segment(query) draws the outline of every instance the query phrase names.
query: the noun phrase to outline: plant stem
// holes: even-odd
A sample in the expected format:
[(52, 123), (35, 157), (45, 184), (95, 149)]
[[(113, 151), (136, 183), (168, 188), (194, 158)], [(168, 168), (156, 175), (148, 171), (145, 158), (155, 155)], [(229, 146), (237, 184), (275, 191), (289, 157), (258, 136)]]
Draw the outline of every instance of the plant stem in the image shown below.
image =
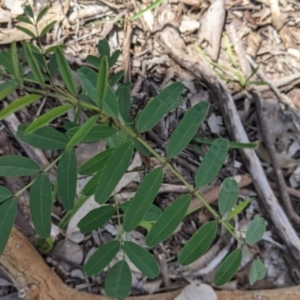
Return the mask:
[[(14, 194), (14, 197), (18, 197), (19, 196), (25, 191), (33, 184), (36, 179), (36, 178), (33, 180), (24, 187)], [(45, 173), (51, 169), (57, 162), (58, 161), (59, 161), (62, 155), (62, 154), (59, 156), (52, 162), (43, 170), (42, 169), (41, 173)]]

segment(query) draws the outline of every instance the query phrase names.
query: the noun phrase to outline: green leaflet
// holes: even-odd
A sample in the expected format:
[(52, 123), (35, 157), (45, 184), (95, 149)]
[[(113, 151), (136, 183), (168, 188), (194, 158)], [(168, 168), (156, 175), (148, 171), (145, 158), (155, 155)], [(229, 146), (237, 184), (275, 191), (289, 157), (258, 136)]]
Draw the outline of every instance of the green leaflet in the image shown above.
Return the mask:
[(84, 218), (82, 218), (78, 224), (79, 230), (80, 228), (81, 233), (85, 234), (97, 229), (103, 226), (109, 221), (116, 211), (115, 207), (109, 206), (102, 206), (102, 207), (94, 209), (87, 214), (86, 214)]
[(209, 106), (208, 102), (203, 101), (197, 104), (190, 109), (184, 116), (175, 129), (172, 135), (166, 148), (167, 157), (170, 159), (177, 155), (190, 143), (207, 114)]
[(0, 233), (1, 231), (0, 240), (0, 256), (1, 256), (4, 250), (14, 224), (17, 213), (17, 204), (15, 198), (8, 200), (1, 204), (0, 207)]
[(111, 154), (113, 153), (115, 149), (113, 148), (111, 148), (106, 150), (94, 156), (83, 164), (80, 167), (78, 171), (79, 174), (82, 175), (88, 175), (101, 171), (104, 167)]
[(30, 159), (26, 157), (15, 155), (6, 155), (1, 157), (0, 158), (0, 176), (9, 177), (29, 176), (37, 173), (41, 170), (40, 169), (39, 165)]
[(54, 26), (57, 22), (58, 21), (53, 21), (51, 22), (44, 27), (40, 34), (40, 36), (41, 38), (49, 32)]
[(87, 120), (83, 125), (81, 125), (74, 135), (71, 138), (68, 143), (66, 147), (66, 151), (70, 151), (73, 147), (82, 141), (88, 134), (92, 129), (99, 117), (100, 116), (96, 115)]
[(82, 67), (76, 71), (79, 77), (81, 83), (83, 87), (86, 91), (88, 95), (98, 107), (99, 105), (99, 101), (96, 88), (97, 80), (97, 73), (93, 70), (90, 68), (86, 67)]
[(258, 260), (254, 260), (251, 265), (249, 273), (249, 281), (252, 286), (256, 281), (263, 279), (267, 273), (267, 269), (266, 268), (262, 262)]
[(99, 54), (100, 54), (101, 59), (106, 56), (107, 56), (108, 59), (110, 56), (110, 47), (108, 42), (107, 39), (103, 39), (99, 41), (97, 46)]
[(96, 190), (97, 185), (102, 171), (103, 171), (103, 168), (93, 176), (85, 186), (82, 191), (82, 193), (86, 196), (90, 196), (94, 194)]
[(0, 186), (0, 204), (12, 196), (12, 194), (6, 187)]
[(49, 237), (51, 232), (51, 223), (52, 201), (52, 195), (51, 184), (46, 174), (40, 174), (36, 179), (30, 189), (30, 211), (33, 223), (37, 233), (41, 237), (45, 239)]
[(186, 266), (192, 263), (202, 256), (208, 249), (213, 241), (217, 232), (217, 221), (211, 221), (200, 227), (193, 235), (189, 240), (181, 251), (178, 260), (181, 265)]
[(226, 220), (228, 221), (235, 217), (237, 215), (245, 209), (251, 201), (251, 199), (247, 199), (245, 200), (235, 207), (229, 214)]
[(139, 186), (134, 198), (130, 201), (130, 205), (126, 211), (123, 222), (123, 227), (126, 232), (129, 232), (135, 229), (138, 225), (143, 219), (145, 215), (151, 206), (157, 194), (162, 182), (163, 178), (163, 172), (162, 167), (155, 169), (148, 174), (144, 179)]
[(12, 57), (11, 59), (11, 54), (9, 52), (5, 51), (1, 51), (0, 54), (0, 64), (4, 66), (5, 70), (10, 74), (13, 75), (14, 73), (13, 67), (11, 61)]
[(153, 226), (146, 237), (146, 242), (147, 246), (152, 247), (156, 246), (161, 242), (165, 240), (173, 233), (180, 223), (184, 217), (189, 205), (191, 199), (191, 195), (183, 195), (175, 200), (171, 205), (166, 208), (158, 219)]
[(212, 181), (216, 177), (222, 166), (225, 161), (228, 151), (228, 142), (226, 139), (218, 138), (214, 142), (210, 147), (203, 159), (197, 171), (195, 179), (197, 188), (202, 187), (206, 185)]
[(55, 57), (57, 61), (58, 68), (65, 84), (66, 86), (73, 96), (77, 97), (77, 90), (75, 82), (72, 74), (71, 69), (68, 62), (65, 57), (61, 48), (59, 47), (58, 46), (55, 50)]
[(64, 152), (58, 164), (57, 173), (57, 179), (58, 193), (60, 197), (61, 201), (63, 205), (66, 210), (70, 210), (74, 207), (74, 203), (76, 194), (77, 172), (77, 162), (75, 153), (74, 149), (67, 152)]
[(20, 15), (16, 17), (16, 21), (17, 19), (18, 21), (33, 25), (33, 24), (29, 18), (23, 15)]
[(29, 36), (34, 39), (35, 37), (36, 39), (36, 36), (33, 32), (26, 28), (22, 26), (16, 26), (17, 29), (24, 32), (25, 33)]
[(133, 242), (128, 241), (124, 241), (124, 250), (128, 257), (135, 266), (146, 276), (151, 279), (153, 279), (159, 275), (160, 271), (159, 267), (155, 259), (149, 252), (139, 245)]
[(234, 275), (237, 271), (241, 263), (242, 257), (242, 250), (240, 249), (236, 249), (226, 257), (224, 261), (221, 263), (216, 272), (214, 276), (213, 281), (216, 286), (220, 286), (223, 285), (229, 281)]
[[(91, 143), (99, 141), (107, 138), (110, 137), (118, 132), (118, 130), (110, 126), (106, 125), (94, 125), (89, 132), (83, 139), (82, 142), (85, 143)], [(72, 138), (76, 132), (80, 129), (80, 126), (77, 127), (73, 127), (67, 131), (67, 136), (68, 138)]]
[(103, 100), (103, 109), (109, 114), (117, 118), (119, 117), (119, 109), (117, 100), (116, 96), (114, 92), (109, 85), (107, 88), (105, 96)]
[(50, 7), (45, 7), (45, 8), (41, 10), (38, 14), (36, 22), (38, 23), (45, 15)]
[(167, 87), (159, 94), (152, 100), (148, 102), (146, 106), (137, 117), (136, 128), (138, 132), (142, 133), (150, 130), (161, 120), (164, 115), (174, 108), (174, 104), (180, 96), (182, 92), (184, 87), (182, 83), (177, 82), (172, 84)]
[(101, 58), (92, 55), (88, 55), (86, 59), (87, 62), (93, 66), (98, 69), (100, 65), (101, 60), (99, 59)]
[(236, 205), (238, 198), (239, 192), (239, 188), (238, 184), (235, 180), (230, 178), (226, 178), (222, 183), (218, 198), (218, 205), (220, 214), (223, 215), (228, 212)]
[(264, 220), (264, 219), (257, 215), (256, 215), (252, 221), (251, 222), (247, 230), (246, 235), (246, 243), (249, 244), (254, 244), (258, 242), (262, 237), (264, 233), (266, 230), (266, 224)]
[(8, 95), (12, 93), (18, 86), (18, 82), (14, 79), (9, 79), (11, 80), (6, 80), (4, 83), (0, 84), (0, 100), (2, 100)]
[(125, 121), (128, 121), (130, 119), (130, 115), (131, 101), (129, 90), (125, 87), (120, 86), (117, 90), (116, 93), (116, 94), (118, 101), (119, 110), (122, 117)]
[(122, 70), (120, 71), (119, 71), (113, 76), (109, 82), (109, 84), (112, 88), (121, 80), (124, 75), (124, 71)]
[(17, 138), (26, 143), (32, 146), (40, 149), (51, 150), (58, 150), (63, 149), (65, 148), (67, 144), (67, 140), (63, 134), (62, 134), (57, 130), (51, 127), (47, 126), (41, 127), (43, 128), (38, 129), (31, 134), (25, 134), (25, 130), (27, 129), (28, 125), (29, 124), (20, 124), (18, 128), (18, 130), (16, 134)]
[(16, 42), (14, 41), (11, 45), (10, 49), (11, 57), (12, 61), (11, 61), (13, 68), (14, 76), (17, 80), (18, 79), (20, 74), (19, 73), (19, 63), (17, 49)]
[(41, 98), (41, 95), (34, 94), (30, 94), (13, 101), (0, 112), (0, 120), (2, 120), (11, 114), (17, 111), (18, 111), (34, 102), (35, 102)]
[(126, 261), (122, 260), (122, 261), (117, 262), (107, 273), (105, 280), (105, 291), (106, 295), (112, 298), (123, 299), (127, 299), (125, 298), (129, 295), (131, 288), (131, 286), (132, 278), (130, 269)]
[(102, 104), (107, 91), (108, 81), (108, 66), (107, 57), (104, 57), (101, 61), (98, 73), (97, 79), (97, 83), (96, 87), (98, 98), (98, 104), (100, 105)]
[(42, 86), (44, 86), (44, 80), (43, 75), (36, 59), (28, 43), (24, 43), (24, 48), (26, 59), (28, 63), (36, 81), (37, 82)]
[(114, 240), (100, 246), (92, 255), (84, 266), (83, 269), (84, 271), (89, 277), (99, 273), (109, 264), (116, 255), (118, 252), (120, 248), (120, 242), (115, 240)]
[(53, 120), (63, 115), (73, 107), (72, 105), (62, 105), (52, 109), (41, 116), (39, 117), (29, 125), (25, 131), (25, 134), (29, 134), (34, 132), (36, 130), (46, 125), (52, 121)]
[(28, 16), (32, 18), (34, 18), (34, 13), (31, 6), (29, 5), (25, 5), (24, 13)]
[[(155, 222), (162, 213), (161, 209), (155, 205), (153, 204), (152, 203), (150, 207), (144, 216), (143, 219), (143, 221), (148, 222)], [(127, 201), (121, 204), (120, 207), (125, 214), (131, 202), (131, 200), (129, 201)]]
[(133, 142), (126, 142), (118, 147), (110, 156), (105, 165), (100, 175), (95, 194), (95, 200), (100, 204), (104, 204), (108, 200), (114, 189), (123, 176), (126, 171), (128, 167), (133, 154)]
[(121, 51), (120, 50), (116, 50), (116, 52), (115, 50), (109, 59), (108, 62), (109, 68), (113, 67), (115, 63), (116, 63), (121, 53)]

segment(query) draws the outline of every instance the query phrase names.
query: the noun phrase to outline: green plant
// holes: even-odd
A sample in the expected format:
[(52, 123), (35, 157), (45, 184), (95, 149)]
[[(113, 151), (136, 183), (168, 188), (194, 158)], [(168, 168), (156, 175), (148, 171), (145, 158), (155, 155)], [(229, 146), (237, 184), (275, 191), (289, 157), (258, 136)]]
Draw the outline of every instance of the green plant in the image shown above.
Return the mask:
[[(35, 47), (32, 43), (23, 42), (20, 49), (13, 43), (9, 51), (0, 51), (0, 63), (3, 68), (2, 78), (6, 81), (0, 85), (1, 100), (15, 90), (24, 95), (1, 110), (0, 120), (17, 111), (46, 97), (58, 100), (58, 105), (37, 118), (29, 124), (20, 124), (16, 136), (22, 141), (40, 149), (57, 150), (61, 154), (44, 169), (27, 157), (10, 155), (0, 157), (0, 176), (35, 176), (26, 186), (13, 195), (7, 188), (0, 186), (0, 256), (4, 249), (14, 222), (17, 208), (16, 199), (24, 190), (30, 189), (30, 212), (37, 235), (44, 239), (44, 249), (50, 248), (51, 211), (53, 203), (53, 187), (46, 173), (52, 168), (57, 167), (57, 180), (55, 184), (60, 201), (66, 210), (73, 212), (92, 194), (101, 206), (87, 214), (78, 224), (82, 233), (87, 233), (104, 225), (115, 215), (119, 225), (119, 232), (115, 240), (100, 246), (84, 266), (84, 270), (88, 276), (96, 275), (108, 266), (119, 251), (123, 252), (123, 259), (108, 269), (105, 282), (105, 291), (108, 296), (123, 299), (129, 294), (131, 285), (131, 274), (126, 257), (147, 277), (154, 278), (159, 275), (159, 268), (152, 254), (142, 247), (127, 240), (127, 233), (139, 226), (149, 229), (145, 241), (149, 248), (154, 247), (171, 236), (185, 216), (193, 211), (187, 211), (192, 197), (197, 197), (215, 219), (202, 226), (190, 239), (183, 248), (179, 256), (179, 262), (183, 265), (191, 264), (208, 250), (215, 238), (221, 225), (236, 239), (237, 247), (220, 265), (214, 277), (214, 284), (222, 285), (233, 277), (241, 263), (243, 248), (248, 249), (246, 245), (255, 243), (262, 237), (266, 226), (264, 220), (256, 215), (247, 230), (245, 241), (238, 238), (230, 221), (245, 208), (249, 200), (237, 205), (239, 191), (237, 182), (230, 178), (225, 179), (221, 187), (218, 202), (219, 212), (215, 211), (205, 200), (197, 189), (208, 184), (216, 177), (228, 154), (229, 144), (228, 140), (221, 138), (214, 140), (204, 157), (195, 175), (195, 186), (190, 185), (181, 174), (172, 167), (171, 161), (190, 143), (208, 112), (209, 104), (203, 101), (188, 110), (172, 134), (166, 149), (166, 157), (162, 157), (144, 141), (142, 134), (155, 126), (161, 118), (179, 105), (179, 99), (184, 88), (183, 84), (176, 82), (167, 87), (149, 102), (134, 120), (130, 114), (131, 101), (129, 89), (132, 83), (120, 83), (122, 72), (109, 76), (109, 70), (118, 58), (120, 51), (111, 54), (108, 42), (102, 39), (98, 45), (100, 57), (90, 56), (86, 59), (93, 67), (82, 67), (76, 71), (82, 85), (80, 91), (76, 85), (69, 65), (60, 46), (56, 46), (44, 52), (41, 38), (31, 34), (37, 39), (39, 47)], [(114, 196), (114, 189), (126, 171), (135, 151), (147, 156), (153, 155), (162, 165), (149, 171), (139, 186), (133, 199), (121, 205)], [(190, 192), (177, 198), (173, 203), (162, 212), (153, 202), (163, 181), (163, 167), (167, 168), (188, 188)], [(108, 149), (94, 156), (78, 168), (74, 148), (80, 143), (90, 143), (106, 139)], [(75, 108), (77, 116), (73, 122), (66, 121), (61, 132), (48, 124), (62, 115)], [(254, 259), (249, 276), (251, 284), (265, 276), (267, 270), (260, 261)], [(75, 202), (77, 174), (93, 176), (83, 190), (83, 194)], [(46, 14), (44, 9), (34, 21), (30, 9), (26, 8), (24, 16), (20, 17), (24, 22), (26, 18), (35, 25)], [(55, 73), (58, 68), (65, 87), (55, 85)], [(84, 124), (78, 124), (78, 115), (83, 111), (90, 117)], [(23, 65), (25, 59), (32, 70), (24, 75)]]

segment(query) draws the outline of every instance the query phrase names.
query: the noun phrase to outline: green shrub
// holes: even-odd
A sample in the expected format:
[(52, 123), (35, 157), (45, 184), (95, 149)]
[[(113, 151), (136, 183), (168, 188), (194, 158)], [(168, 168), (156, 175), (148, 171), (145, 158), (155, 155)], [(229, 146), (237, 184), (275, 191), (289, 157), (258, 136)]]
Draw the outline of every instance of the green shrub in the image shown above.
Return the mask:
[[(142, 224), (147, 229), (146, 244), (150, 249), (170, 237), (186, 215), (193, 212), (188, 210), (192, 196), (198, 198), (215, 219), (203, 225), (189, 240), (183, 248), (178, 257), (180, 265), (190, 265), (207, 251), (213, 242), (221, 225), (236, 239), (237, 249), (230, 253), (221, 264), (214, 275), (214, 284), (218, 286), (224, 284), (232, 278), (240, 266), (242, 258), (242, 249), (260, 240), (265, 230), (265, 221), (257, 215), (248, 228), (244, 241), (237, 237), (230, 220), (244, 209), (249, 200), (237, 205), (239, 190), (237, 182), (230, 178), (226, 178), (221, 187), (218, 200), (219, 211), (215, 211), (205, 200), (197, 189), (210, 183), (218, 174), (226, 158), (230, 144), (228, 140), (221, 138), (205, 141), (211, 145), (204, 157), (195, 175), (195, 186), (190, 185), (172, 166), (171, 161), (191, 142), (209, 110), (209, 103), (202, 101), (187, 111), (172, 134), (166, 148), (166, 157), (162, 157), (147, 144), (143, 138), (142, 133), (149, 131), (168, 113), (179, 105), (184, 86), (179, 81), (171, 84), (149, 102), (134, 120), (130, 115), (131, 101), (129, 89), (131, 83), (120, 83), (123, 71), (110, 76), (109, 70), (117, 61), (120, 51), (110, 52), (107, 40), (101, 40), (98, 45), (100, 57), (90, 56), (86, 59), (93, 67), (82, 67), (76, 71), (81, 84), (80, 90), (76, 84), (69, 65), (65, 57), (61, 46), (55, 46), (44, 52), (40, 38), (53, 26), (52, 22), (40, 34), (30, 33), (38, 42), (39, 48), (28, 42), (22, 42), (19, 48), (13, 43), (9, 51), (0, 51), (0, 61), (4, 83), (0, 84), (0, 96), (2, 100), (16, 89), (25, 95), (6, 106), (0, 113), (0, 120), (45, 97), (57, 99), (60, 104), (40, 116), (29, 124), (20, 124), (16, 135), (20, 140), (36, 148), (59, 151), (59, 156), (44, 169), (27, 157), (10, 155), (0, 157), (0, 176), (8, 176), (15, 177), (36, 175), (32, 181), (14, 195), (6, 187), (0, 187), (0, 256), (5, 247), (16, 216), (17, 207), (16, 198), (26, 189), (30, 189), (30, 212), (37, 235), (47, 241), (50, 236), (53, 187), (47, 174), (50, 169), (57, 166), (57, 186), (58, 196), (65, 209), (70, 212), (75, 211), (87, 196), (94, 195), (95, 199), (101, 206), (88, 213), (78, 224), (82, 233), (88, 233), (103, 226), (115, 215), (118, 219), (119, 233), (116, 239), (100, 246), (84, 266), (85, 273), (90, 276), (100, 273), (122, 249), (123, 259), (108, 269), (105, 282), (105, 290), (108, 296), (123, 299), (130, 293), (131, 283), (131, 274), (126, 257), (146, 276), (151, 279), (157, 277), (160, 272), (158, 265), (151, 253), (139, 245), (127, 240), (123, 232), (130, 232)], [(162, 166), (150, 170), (139, 186), (135, 195), (130, 201), (120, 205), (116, 199), (109, 201), (118, 183), (127, 170), (134, 152), (155, 156)], [(190, 192), (179, 197), (162, 212), (153, 202), (163, 181), (163, 167), (167, 167)], [(109, 139), (109, 148), (93, 157), (78, 168), (74, 147), (81, 143), (89, 143)], [(77, 121), (64, 123), (65, 132), (61, 132), (49, 125), (54, 120), (64, 115), (70, 110), (75, 108), (77, 113), (75, 121), (83, 110), (90, 118), (81, 126)], [(266, 270), (263, 264), (254, 259), (248, 276), (251, 284), (265, 276)], [(82, 196), (76, 201), (77, 174), (93, 176), (84, 188)], [(55, 85), (55, 75), (57, 68), (66, 87)], [(27, 6), (24, 16), (18, 18), (32, 23), (30, 10)], [(22, 63), (25, 59), (31, 70), (25, 75)], [(37, 18), (37, 23), (45, 13), (44, 9)], [(247, 147), (236, 143), (235, 147)]]

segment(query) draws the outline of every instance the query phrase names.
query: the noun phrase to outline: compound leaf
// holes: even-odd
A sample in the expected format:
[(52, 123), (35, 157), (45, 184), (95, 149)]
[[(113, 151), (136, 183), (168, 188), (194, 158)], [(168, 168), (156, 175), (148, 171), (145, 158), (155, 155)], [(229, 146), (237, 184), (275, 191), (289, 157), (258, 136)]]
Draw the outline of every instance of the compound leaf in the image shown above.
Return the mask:
[(41, 98), (41, 95), (35, 94), (30, 94), (13, 101), (0, 112), (0, 120), (2, 120), (11, 114), (17, 111), (18, 111), (34, 102), (35, 102)]
[(257, 215), (256, 215), (252, 221), (251, 222), (247, 230), (246, 235), (246, 243), (249, 244), (254, 244), (259, 241), (262, 237), (266, 229), (266, 224), (264, 220), (264, 219)]
[(4, 250), (14, 224), (17, 213), (17, 204), (15, 198), (8, 200), (1, 204), (0, 207), (0, 230), (1, 234), (0, 239), (0, 256), (1, 256)]
[(25, 131), (25, 134), (29, 134), (34, 132), (36, 130), (46, 125), (52, 121), (53, 120), (63, 115), (73, 107), (72, 105), (61, 105), (59, 106), (54, 108), (39, 117), (28, 126)]
[(156, 246), (161, 242), (167, 239), (176, 229), (184, 217), (189, 205), (191, 199), (191, 195), (183, 195), (175, 200), (170, 206), (166, 208), (158, 219), (153, 226), (146, 237), (146, 242), (147, 246), (152, 247)]
[(67, 144), (67, 140), (63, 134), (62, 134), (57, 130), (51, 127), (47, 126), (41, 127), (43, 128), (38, 129), (31, 134), (25, 134), (25, 130), (27, 129), (28, 125), (29, 124), (20, 124), (18, 128), (18, 130), (16, 134), (17, 138), (26, 143), (32, 146), (40, 149), (51, 150), (55, 150), (64, 149)]
[(116, 255), (118, 252), (120, 248), (120, 242), (115, 240), (114, 240), (100, 246), (91, 256), (83, 268), (84, 271), (89, 277), (99, 273), (109, 264)]
[(71, 150), (74, 146), (81, 142), (88, 134), (91, 130), (96, 122), (99, 116), (97, 115), (95, 115), (87, 120), (83, 125), (81, 125), (74, 135), (71, 138), (68, 143), (66, 147), (66, 151), (67, 151)]
[[(84, 143), (91, 143), (99, 141), (108, 138), (112, 136), (118, 132), (118, 130), (110, 126), (106, 125), (98, 124), (100, 125), (94, 125), (89, 132), (83, 139), (81, 142)], [(68, 138), (72, 138), (76, 132), (80, 129), (80, 125), (72, 128), (67, 131), (67, 134)]]
[(145, 215), (150, 208), (157, 194), (162, 182), (163, 178), (163, 172), (162, 167), (155, 169), (148, 174), (143, 180), (139, 186), (137, 191), (135, 195), (131, 201), (129, 206), (125, 214), (123, 222), (123, 227), (126, 232), (133, 231), (143, 219)]
[(170, 159), (177, 155), (190, 143), (204, 119), (208, 111), (209, 106), (208, 102), (203, 101), (199, 103), (194, 106), (185, 114), (183, 118), (179, 123), (171, 136), (170, 140), (166, 148), (167, 157)]
[(186, 266), (192, 263), (202, 256), (207, 250), (210, 246), (214, 239), (217, 232), (217, 221), (212, 221), (207, 223), (198, 229), (189, 240), (181, 251), (178, 258), (181, 265)]
[(4, 201), (9, 199), (12, 195), (12, 194), (6, 187), (0, 186), (0, 203), (4, 202)]
[(159, 267), (155, 259), (149, 252), (139, 245), (133, 242), (128, 241), (124, 241), (124, 250), (128, 257), (135, 266), (146, 276), (151, 279), (153, 279), (159, 275), (160, 271)]
[(73, 75), (72, 74), (71, 69), (68, 62), (65, 57), (61, 48), (59, 47), (58, 46), (55, 50), (55, 57), (57, 61), (58, 68), (65, 84), (66, 86), (73, 96), (77, 97), (77, 90)]
[(74, 149), (67, 152), (64, 152), (58, 164), (57, 173), (57, 179), (58, 193), (60, 197), (61, 201), (63, 205), (66, 210), (70, 210), (74, 207), (74, 203), (76, 194), (77, 172), (77, 162), (75, 153)]
[(15, 155), (7, 155), (0, 157), (0, 176), (10, 177), (29, 176), (37, 173), (41, 170), (38, 164), (30, 159), (26, 157)]
[(236, 205), (238, 198), (239, 192), (239, 188), (238, 184), (235, 180), (230, 178), (226, 178), (222, 183), (218, 198), (218, 205), (220, 214), (223, 215), (228, 212)]
[(241, 263), (242, 257), (242, 250), (240, 249), (236, 249), (226, 257), (224, 261), (221, 263), (216, 272), (214, 276), (213, 281), (216, 286), (220, 286), (223, 285), (229, 281), (234, 275), (237, 271)]
[(105, 280), (105, 291), (106, 295), (112, 298), (121, 299), (126, 299), (130, 292), (131, 288), (132, 277), (130, 269), (126, 261), (122, 260), (122, 261), (117, 262), (107, 273)]
[(101, 227), (107, 223), (109, 221), (116, 211), (115, 207), (109, 206), (104, 206), (94, 209), (87, 214), (86, 214), (84, 218), (82, 218), (78, 224), (79, 230), (80, 228), (81, 233), (85, 234), (97, 229)]
[(212, 181), (216, 177), (222, 166), (226, 158), (228, 151), (228, 140), (221, 138), (217, 138), (213, 143), (205, 155), (197, 171), (195, 179), (197, 188), (202, 187), (206, 185)]
[(256, 281), (263, 279), (267, 273), (267, 270), (265, 266), (262, 262), (258, 260), (254, 260), (251, 265), (249, 273), (249, 281), (252, 286)]
[(45, 238), (49, 238), (51, 231), (51, 223), (52, 201), (52, 197), (51, 184), (46, 174), (40, 174), (36, 179), (30, 189), (30, 211), (33, 223), (37, 233), (40, 237)]
[(96, 189), (95, 195), (95, 199), (99, 204), (103, 204), (108, 200), (114, 189), (123, 176), (126, 171), (128, 167), (133, 154), (133, 142), (127, 142), (122, 144), (117, 148), (115, 150), (110, 156), (101, 172), (98, 183)]
[(167, 87), (159, 94), (155, 98), (148, 102), (148, 103), (138, 116), (136, 126), (137, 131), (141, 133), (148, 131), (152, 128), (161, 120), (164, 115), (174, 108), (174, 104), (180, 96), (183, 90), (184, 86), (182, 83), (177, 82), (172, 84)]
[(78, 171), (79, 174), (82, 175), (88, 175), (101, 171), (104, 167), (108, 159), (115, 149), (114, 148), (110, 148), (94, 156), (83, 164), (80, 167)]

